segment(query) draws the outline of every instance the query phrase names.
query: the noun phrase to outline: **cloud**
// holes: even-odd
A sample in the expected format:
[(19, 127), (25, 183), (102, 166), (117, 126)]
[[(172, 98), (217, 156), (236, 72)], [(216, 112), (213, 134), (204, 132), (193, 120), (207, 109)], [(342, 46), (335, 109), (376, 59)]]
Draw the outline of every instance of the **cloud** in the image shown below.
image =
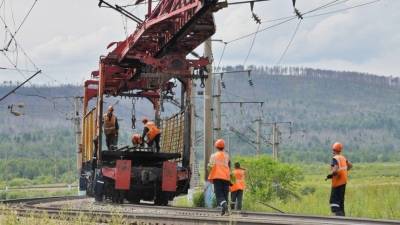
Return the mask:
[[(284, 64), (293, 65), (308, 65), (333, 69), (356, 70), (386, 75), (400, 75), (396, 70), (395, 59), (400, 57), (400, 53), (395, 46), (400, 46), (400, 31), (394, 21), (400, 21), (400, 14), (395, 13), (400, 6), (400, 1), (383, 1), (375, 4), (329, 15), (305, 19), (302, 23), (293, 43), (284, 58)], [(296, 25), (297, 20), (281, 26), (258, 34), (249, 60), (249, 64), (266, 64), (273, 65), (278, 60), (288, 43)], [(225, 65), (241, 63), (246, 56), (253, 37), (248, 38), (228, 45), (223, 61)], [(304, 12), (330, 1), (303, 1), (303, 5), (299, 5), (299, 9)], [(245, 20), (240, 17), (236, 18), (224, 21), (224, 27), (219, 27), (219, 36), (230, 36), (232, 31), (225, 32), (225, 27), (230, 27), (229, 23), (235, 23), (239, 20)], [(326, 12), (368, 2), (367, 0), (354, 0), (320, 12)], [(249, 19), (247, 26), (240, 26), (240, 35), (244, 29), (247, 33), (254, 32), (254, 26)], [(244, 15), (247, 9), (243, 9), (243, 12), (234, 12), (238, 15)], [(220, 54), (222, 48), (216, 48), (215, 55)], [(270, 18), (263, 14), (259, 14), (263, 19)], [(230, 18), (228, 15), (223, 18)], [(280, 14), (284, 16), (289, 14)]]
[[(376, 4), (334, 14), (312, 18), (305, 19), (302, 23), (294, 41), (283, 59), (283, 64), (290, 65), (302, 65), (344, 70), (355, 70), (375, 73), (385, 75), (399, 75), (397, 62), (400, 57), (400, 32), (398, 28), (400, 1), (396, 0), (383, 0)], [(23, 27), (17, 37), (20, 43), (40, 68), (59, 80), (77, 82), (89, 77), (90, 72), (98, 67), (99, 56), (107, 53), (106, 47), (110, 42), (122, 40), (124, 33), (121, 16), (116, 12), (110, 9), (98, 8), (96, 0), (87, 1), (75, 0), (66, 1), (40, 0)], [(247, 64), (274, 65), (287, 45), (296, 26), (297, 19), (281, 26), (258, 33)], [(216, 13), (215, 18), (217, 26), (217, 32), (213, 38), (228, 41), (257, 30), (257, 25), (251, 17), (251, 12), (248, 4), (237, 6), (230, 6)], [(284, 1), (260, 2), (255, 4), (254, 11), (263, 21), (293, 15), (294, 15), (290, 0)], [(243, 63), (251, 44), (253, 36), (227, 45), (222, 61), (223, 65), (234, 65)], [(332, 1), (330, 0), (308, 0), (298, 2), (297, 6), (302, 13)], [(24, 14), (31, 1), (27, 0), (13, 1), (15, 14)], [(326, 12), (368, 2), (370, 0), (351, 0), (344, 3), (317, 13)], [(214, 41), (213, 46), (215, 64), (219, 62), (224, 45)], [(146, 8), (140, 7), (131, 11), (142, 18)], [(133, 32), (136, 25), (132, 21), (128, 25), (128, 33)], [(4, 75), (0, 75), (0, 80), (11, 78)], [(263, 23), (261, 29), (274, 23)], [(117, 2), (121, 4), (131, 2), (127, 0)], [(201, 54), (202, 46), (195, 50)], [(16, 16), (17, 21), (24, 17), (20, 15)]]
[(112, 29), (109, 27), (103, 27), (98, 30), (94, 32), (83, 35), (62, 35), (53, 37), (50, 41), (44, 43), (34, 47), (32, 50), (32, 56), (37, 59), (40, 64), (58, 64), (76, 62), (74, 63), (93, 61), (101, 55), (105, 52), (107, 44), (113, 40), (112, 33)]

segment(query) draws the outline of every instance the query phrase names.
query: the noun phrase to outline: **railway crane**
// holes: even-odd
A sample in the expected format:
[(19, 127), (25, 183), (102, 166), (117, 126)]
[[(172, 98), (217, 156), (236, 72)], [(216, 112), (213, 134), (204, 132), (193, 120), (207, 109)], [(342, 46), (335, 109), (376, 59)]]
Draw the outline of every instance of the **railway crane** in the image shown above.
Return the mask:
[[(153, 201), (157, 205), (165, 205), (176, 196), (183, 193), (187, 193), (191, 176), (190, 153), (191, 148), (190, 123), (192, 115), (190, 111), (191, 101), (190, 97), (193, 78), (205, 80), (207, 72), (205, 68), (210, 62), (209, 58), (200, 57), (193, 59), (187, 59), (188, 54), (214, 34), (216, 30), (213, 13), (226, 6), (227, 2), (219, 2), (215, 0), (160, 0), (156, 6), (152, 7), (152, 1), (147, 1), (148, 9), (144, 21), (117, 5), (112, 5), (105, 1), (100, 0), (99, 5), (114, 9), (136, 22), (137, 26), (136, 30), (123, 41), (112, 42), (106, 47), (110, 50), (105, 56), (101, 56), (99, 62), (99, 69), (91, 73), (91, 78), (84, 82), (84, 90), (83, 111), (81, 145), (78, 154), (78, 168), (80, 172), (80, 189), (86, 191), (87, 195), (92, 196), (99, 201), (108, 198), (115, 202), (121, 203), (125, 200), (136, 204), (142, 200)], [(102, 133), (103, 99), (109, 96), (117, 97), (142, 98), (148, 99), (154, 110), (155, 120), (162, 130), (161, 141), (161, 150), (158, 154), (150, 148), (127, 146), (111, 151), (104, 149), (102, 143)], [(172, 89), (171, 79), (178, 79), (181, 83), (181, 94), (180, 111), (171, 117), (163, 119), (159, 117), (163, 102)], [(141, 0), (137, 0), (135, 4), (143, 4)]]

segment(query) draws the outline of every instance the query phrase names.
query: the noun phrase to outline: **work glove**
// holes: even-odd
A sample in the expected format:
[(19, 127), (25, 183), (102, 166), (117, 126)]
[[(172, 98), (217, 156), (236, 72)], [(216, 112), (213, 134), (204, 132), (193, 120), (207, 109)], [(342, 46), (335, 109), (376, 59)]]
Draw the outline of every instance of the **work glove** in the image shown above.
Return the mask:
[(325, 180), (332, 179), (333, 175), (334, 174), (331, 174), (327, 175)]

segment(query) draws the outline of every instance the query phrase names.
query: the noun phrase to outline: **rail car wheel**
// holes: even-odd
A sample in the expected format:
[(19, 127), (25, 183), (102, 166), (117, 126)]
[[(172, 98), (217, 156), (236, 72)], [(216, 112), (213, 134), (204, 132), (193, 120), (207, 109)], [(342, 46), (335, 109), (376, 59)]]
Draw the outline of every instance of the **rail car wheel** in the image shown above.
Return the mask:
[(135, 197), (128, 199), (129, 203), (134, 204), (139, 204), (140, 202), (140, 198), (136, 197)]
[(163, 206), (167, 206), (168, 204), (168, 195), (166, 193), (160, 192), (156, 195), (155, 201), (154, 199), (154, 204), (156, 205)]
[(115, 203), (122, 204), (124, 200), (124, 192), (119, 190), (115, 190), (115, 188), (112, 193), (111, 199), (113, 203)]

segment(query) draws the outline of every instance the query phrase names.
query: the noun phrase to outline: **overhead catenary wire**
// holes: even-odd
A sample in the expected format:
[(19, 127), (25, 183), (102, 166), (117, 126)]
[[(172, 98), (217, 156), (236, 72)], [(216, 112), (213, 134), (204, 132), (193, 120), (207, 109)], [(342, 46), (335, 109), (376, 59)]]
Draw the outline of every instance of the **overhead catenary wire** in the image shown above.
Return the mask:
[[(8, 32), (9, 33), (11, 37), (9, 42), (5, 46), (2, 50), (3, 55), (5, 56), (7, 60), (14, 68), (14, 69), (9, 68), (5, 67), (0, 67), (0, 69), (13, 70), (17, 71), (25, 80), (27, 78), (26, 77), (23, 72), (30, 72), (28, 73), (35, 72), (41, 70), (41, 74), (42, 74), (52, 82), (56, 82), (61, 84), (60, 82), (53, 78), (42, 70), (38, 67), (32, 59), (18, 42), (16, 38), (16, 34), (19, 32), (23, 25), (27, 20), (28, 18), (38, 1), (39, 0), (34, 0), (33, 4), (31, 6), (16, 30), (12, 32), (5, 19), (1, 16), (0, 15), (0, 19), (4, 25), (6, 32)], [(22, 69), (18, 67), (18, 51), (21, 51), (27, 60), (35, 69), (35, 70), (26, 69)], [(16, 47), (16, 57), (15, 62), (5, 53), (10, 51), (9, 46), (13, 41)], [(41, 93), (39, 91), (35, 89), (35, 88), (31, 82), (28, 83), (34, 88), (37, 93)], [(5, 0), (2, 1), (1, 5), (5, 5)]]
[[(225, 42), (226, 44), (227, 45), (232, 43), (252, 36), (253, 34), (265, 31), (271, 29), (289, 22), (297, 18), (298, 18), (297, 14), (296, 16), (288, 16), (280, 18), (270, 20), (262, 21), (262, 23), (268, 23), (277, 21), (281, 21), (281, 22), (276, 23), (259, 30), (255, 32), (250, 33)], [(306, 12), (301, 14), (301, 16), (307, 15), (314, 12), (332, 7), (350, 1), (350, 0), (334, 0), (322, 5), (307, 11)], [(379, 2), (380, 0), (376, 0), (369, 2), (365, 3), (342, 9), (329, 12), (315, 15), (316, 17), (317, 16), (329, 14), (344, 11), (355, 8)], [(308, 16), (303, 17), (305, 18), (310, 18), (314, 16), (314, 15), (310, 15)], [(228, 46), (224, 46), (223, 52), (224, 51), (225, 53), (225, 48)], [(220, 64), (222, 60), (221, 56), (219, 63)], [(300, 23), (297, 25), (300, 26)]]
[[(324, 9), (349, 1), (350, 0), (338, 1), (340, 0), (335, 0), (323, 5), (308, 11), (307, 11), (303, 14), (301, 14), (298, 10), (296, 16), (286, 17), (276, 19), (267, 21), (263, 21), (264, 23), (271, 22), (279, 21), (283, 21), (284, 22), (279, 22), (267, 27), (262, 29), (229, 41), (225, 43), (217, 68), (219, 69), (225, 50), (227, 45), (239, 40), (249, 37), (254, 34), (255, 35), (260, 32), (264, 31), (289, 22), (297, 18), (303, 19), (303, 15), (305, 15)], [(288, 44), (279, 59), (277, 64), (281, 63), (288, 50), (292, 44), (295, 37), (298, 32), (299, 29), (302, 22), (303, 21), (299, 20)], [(254, 41), (253, 41), (250, 47), (247, 55), (244, 61), (247, 62), (247, 60), (249, 53), (253, 47)], [(260, 117), (263, 117), (263, 112), (262, 107), (260, 110), (259, 108)], [(244, 96), (237, 96), (241, 98)], [(368, 3), (366, 4), (371, 4), (372, 3)], [(253, 88), (253, 92), (254, 94), (254, 90)]]
[[(299, 17), (295, 16), (286, 16), (288, 17), (283, 17), (281, 18), (264, 21), (261, 22), (264, 23), (277, 21), (279, 21), (283, 20), (283, 21), (266, 27), (259, 30), (258, 33), (271, 29), (289, 22)], [(303, 16), (321, 10), (335, 6), (339, 4), (345, 3), (346, 2), (350, 0), (341, 0), (343, 1), (338, 0), (334, 0), (330, 2), (312, 9), (307, 11), (304, 13), (302, 13)], [(253, 35), (256, 32), (252, 32), (245, 35), (241, 36), (240, 36), (231, 40), (227, 41), (227, 44), (241, 40), (249, 37)], [(378, 0), (376, 1), (381, 1), (379, 0)]]
[(41, 72), (40, 70), (39, 70), (23, 82), (13, 89), (7, 93), (7, 94), (0, 98), (0, 102), (16, 91), (18, 89), (24, 85), (24, 84), (28, 82)]
[(357, 8), (365, 6), (374, 4), (379, 2), (382, 0), (376, 0), (368, 2), (365, 3), (352, 6), (336, 10), (331, 11), (318, 14), (310, 15), (303, 18), (310, 18), (322, 16), (327, 15), (333, 14), (350, 10), (351, 9)]
[(12, 33), (11, 36), (12, 37), (9, 41), (7, 45), (6, 45), (4, 49), (8, 49), (8, 48), (12, 42), (13, 38), (15, 41), (15, 37), (17, 33), (18, 33), (22, 26), (25, 22), (29, 16), (36, 4), (38, 0), (34, 0), (34, 2), (23, 19), (19, 26), (15, 31), (13, 35)]
[(261, 24), (258, 24), (257, 26), (256, 33), (255, 31), (254, 36), (251, 43), (250, 47), (244, 60), (243, 65), (243, 66), (245, 70), (245, 66), (250, 55), (254, 45), (258, 32), (259, 29)]
[(271, 0), (249, 0), (247, 1), (233, 2), (228, 2), (228, 5), (245, 4), (248, 3), (263, 2), (268, 1), (273, 1)]
[(275, 65), (278, 66), (280, 65), (282, 61), (294, 40), (297, 33), (299, 29), (300, 25), (302, 21), (301, 19), (300, 19), (297, 24), (294, 32), (292, 36), (285, 49), (282, 53), (280, 57)]

